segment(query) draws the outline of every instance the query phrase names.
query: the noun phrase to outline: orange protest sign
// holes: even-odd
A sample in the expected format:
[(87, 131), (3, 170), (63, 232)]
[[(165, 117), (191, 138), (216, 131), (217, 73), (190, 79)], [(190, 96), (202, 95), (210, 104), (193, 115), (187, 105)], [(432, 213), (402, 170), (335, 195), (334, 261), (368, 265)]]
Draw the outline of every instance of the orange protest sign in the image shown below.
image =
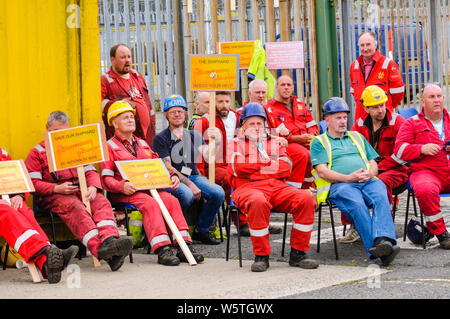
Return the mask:
[(172, 184), (169, 174), (161, 159), (157, 158), (157, 159), (130, 160), (128, 161), (114, 161), (122, 177), (127, 180), (139, 190), (143, 190), (163, 188), (169, 188)]
[(239, 54), (239, 69), (248, 69), (252, 58), (255, 45), (255, 41), (239, 41), (235, 42), (219, 42), (219, 54)]
[(189, 65), (190, 73), (190, 89), (193, 91), (235, 91), (239, 89), (238, 81), (239, 77), (239, 56), (234, 54), (221, 55), (190, 55)]
[(95, 123), (66, 129), (48, 132), (44, 135), (49, 166), (51, 172), (105, 161), (109, 159), (109, 154), (106, 148), (106, 140), (104, 132), (104, 127), (103, 123)]
[(10, 161), (0, 161), (0, 194), (4, 195), (11, 194), (34, 192), (35, 190), (23, 160), (14, 160)]

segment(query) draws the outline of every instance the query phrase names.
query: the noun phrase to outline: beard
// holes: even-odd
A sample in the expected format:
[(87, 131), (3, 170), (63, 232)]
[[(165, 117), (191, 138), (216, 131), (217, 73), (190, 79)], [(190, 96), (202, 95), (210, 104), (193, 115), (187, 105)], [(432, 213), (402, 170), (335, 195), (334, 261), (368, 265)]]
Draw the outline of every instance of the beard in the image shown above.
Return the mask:
[(219, 116), (224, 118), (228, 117), (229, 111), (229, 109), (223, 108), (224, 109), (217, 110), (217, 112), (219, 115)]

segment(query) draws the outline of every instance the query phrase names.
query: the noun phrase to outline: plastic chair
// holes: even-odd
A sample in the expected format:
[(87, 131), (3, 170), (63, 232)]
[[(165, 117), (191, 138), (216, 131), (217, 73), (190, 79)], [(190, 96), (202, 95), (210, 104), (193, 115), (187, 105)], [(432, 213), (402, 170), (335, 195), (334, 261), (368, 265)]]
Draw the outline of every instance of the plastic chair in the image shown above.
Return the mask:
[(335, 229), (334, 219), (333, 214), (333, 208), (337, 208), (337, 207), (334, 203), (327, 199), (325, 203), (320, 203), (317, 209), (319, 214), (318, 215), (318, 222), (317, 243), (317, 253), (321, 252), (320, 251), (320, 241), (321, 223), (322, 211), (322, 207), (329, 207), (329, 208), (332, 230), (334, 247), (336, 259), (337, 260), (339, 259)]
[(407, 119), (419, 113), (420, 112), (416, 109), (412, 107), (410, 108), (399, 108), (397, 109), (398, 113), (399, 114), (406, 119)]

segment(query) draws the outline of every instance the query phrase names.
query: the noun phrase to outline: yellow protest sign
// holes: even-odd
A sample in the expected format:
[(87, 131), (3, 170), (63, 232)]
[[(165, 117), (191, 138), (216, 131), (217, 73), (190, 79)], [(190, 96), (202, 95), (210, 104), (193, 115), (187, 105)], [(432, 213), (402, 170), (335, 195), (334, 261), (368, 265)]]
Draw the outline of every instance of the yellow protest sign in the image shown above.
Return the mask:
[(65, 169), (109, 160), (109, 154), (106, 147), (106, 140), (104, 132), (104, 127), (103, 123), (95, 123), (66, 129), (48, 132), (44, 136), (49, 166), (49, 170), (52, 172)]
[(238, 80), (239, 78), (239, 56), (230, 54), (224, 55), (190, 55), (189, 65), (190, 73), (190, 91), (234, 91), (239, 90)]
[(163, 188), (169, 188), (172, 184), (168, 171), (160, 158), (155, 159), (130, 160), (126, 161), (114, 161), (122, 177), (127, 180), (139, 190), (143, 190)]
[(248, 69), (252, 58), (255, 45), (255, 41), (239, 41), (235, 42), (219, 42), (219, 54), (239, 54), (239, 65), (240, 69)]
[(13, 194), (33, 192), (35, 191), (33, 184), (30, 178), (27, 170), (23, 160), (13, 160), (11, 161), (0, 161), (0, 194), (4, 195)]

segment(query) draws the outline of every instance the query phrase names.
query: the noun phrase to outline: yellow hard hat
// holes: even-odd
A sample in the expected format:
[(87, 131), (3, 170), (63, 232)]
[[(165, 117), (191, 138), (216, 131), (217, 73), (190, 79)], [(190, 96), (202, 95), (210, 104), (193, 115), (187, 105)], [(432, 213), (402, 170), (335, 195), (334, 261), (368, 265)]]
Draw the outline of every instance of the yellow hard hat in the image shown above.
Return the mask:
[(111, 126), (111, 119), (115, 117), (122, 113), (129, 111), (131, 111), (135, 116), (136, 111), (130, 104), (124, 101), (115, 101), (109, 108), (107, 116), (108, 125)]
[(364, 107), (368, 107), (378, 105), (385, 103), (388, 99), (386, 93), (379, 87), (375, 85), (371, 85), (371, 86), (366, 87), (362, 93), (361, 98), (361, 100), (360, 100)]

